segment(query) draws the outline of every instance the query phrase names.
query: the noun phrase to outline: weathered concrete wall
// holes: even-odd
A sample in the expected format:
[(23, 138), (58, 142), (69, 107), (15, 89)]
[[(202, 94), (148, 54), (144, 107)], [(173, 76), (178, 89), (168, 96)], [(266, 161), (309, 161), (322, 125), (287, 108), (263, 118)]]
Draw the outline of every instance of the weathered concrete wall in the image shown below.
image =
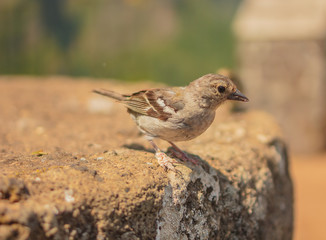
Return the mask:
[(250, 102), (251, 107), (271, 112), (278, 120), (293, 149), (298, 152), (314, 152), (325, 148), (326, 144), (326, 100), (325, 96), (326, 84), (325, 58), (326, 46), (324, 41), (293, 41), (289, 42), (245, 42), (239, 44), (239, 61), (240, 63), (239, 74), (245, 83), (245, 92), (255, 100)]
[[(132, 122), (126, 121), (121, 125), (121, 120), (128, 116), (123, 108), (110, 106), (109, 113), (104, 114), (91, 104), (101, 99), (87, 94), (87, 90), (99, 85), (113, 89), (122, 87), (111, 83), (62, 81), (57, 81), (1, 82), (1, 104), (10, 101), (25, 86), (27, 90), (20, 93), (21, 98), (11, 101), (15, 107), (6, 109), (4, 120), (12, 119), (5, 128), (1, 128), (1, 137), (0, 166), (0, 239), (291, 239), (293, 228), (293, 190), (288, 168), (288, 158), (279, 128), (270, 116), (261, 112), (251, 112), (234, 115), (227, 114), (227, 106), (220, 111), (215, 122), (207, 132), (193, 141), (180, 144), (181, 148), (201, 159), (199, 166), (177, 164), (178, 173), (162, 171), (144, 139), (137, 137), (137, 131)], [(39, 149), (43, 144), (43, 150), (31, 155), (33, 149)], [(33, 94), (42, 89), (43, 93), (39, 95)], [(166, 146), (164, 142), (159, 142), (159, 146)], [(68, 95), (75, 100), (67, 100)], [(74, 88), (75, 94), (70, 92)], [(53, 87), (54, 82), (58, 88)]]
[(292, 149), (297, 152), (313, 152), (322, 150), (326, 148), (326, 98), (325, 94), (326, 88), (326, 41), (325, 37), (326, 17), (326, 1), (314, 0), (291, 1), (271, 0), (269, 1), (244, 1), (235, 20), (234, 27), (238, 40), (239, 76), (243, 81), (246, 94), (253, 100), (249, 103), (252, 107), (270, 112), (275, 116), (283, 129)]

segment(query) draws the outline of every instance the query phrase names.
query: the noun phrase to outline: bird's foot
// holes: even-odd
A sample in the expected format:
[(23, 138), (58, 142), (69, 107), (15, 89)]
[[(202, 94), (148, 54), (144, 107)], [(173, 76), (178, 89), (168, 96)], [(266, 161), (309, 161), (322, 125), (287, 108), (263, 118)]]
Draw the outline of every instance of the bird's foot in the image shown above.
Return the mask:
[(170, 151), (171, 151), (174, 156), (185, 162), (190, 162), (194, 164), (195, 165), (199, 165), (199, 160), (193, 158), (188, 156), (185, 152), (184, 152), (176, 145), (172, 142), (171, 141), (167, 141), (171, 144), (172, 147)]
[(172, 155), (181, 160), (185, 162), (190, 162), (194, 164), (195, 165), (199, 165), (199, 161), (198, 160), (188, 156), (187, 154), (178, 148), (176, 148), (173, 146), (171, 146), (173, 147), (168, 150), (172, 153)]
[(173, 165), (173, 163), (178, 163), (178, 162), (168, 156), (164, 153), (160, 151), (156, 151), (155, 156), (158, 161), (159, 165), (163, 167), (165, 171), (171, 170), (175, 172), (177, 172), (177, 171)]

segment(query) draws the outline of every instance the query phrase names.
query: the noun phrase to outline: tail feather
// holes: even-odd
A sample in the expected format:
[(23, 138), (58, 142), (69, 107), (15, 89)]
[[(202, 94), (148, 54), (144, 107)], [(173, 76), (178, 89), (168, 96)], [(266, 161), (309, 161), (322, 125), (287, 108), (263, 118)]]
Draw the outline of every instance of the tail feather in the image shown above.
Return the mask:
[(117, 100), (120, 101), (124, 100), (126, 98), (123, 95), (109, 90), (101, 89), (97, 89), (93, 90), (93, 92), (98, 94), (112, 98)]

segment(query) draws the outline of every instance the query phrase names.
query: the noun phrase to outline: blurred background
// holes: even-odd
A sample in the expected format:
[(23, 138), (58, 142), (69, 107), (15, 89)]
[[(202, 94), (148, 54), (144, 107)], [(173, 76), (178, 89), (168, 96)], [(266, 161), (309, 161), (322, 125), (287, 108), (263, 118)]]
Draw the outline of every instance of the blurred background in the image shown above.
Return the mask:
[(11, 74), (54, 75), (90, 76), (97, 78), (113, 78), (132, 81), (143, 80), (149, 80), (181, 85), (209, 72), (215, 72), (220, 66), (234, 67), (234, 40), (231, 32), (231, 21), (240, 0), (208, 1), (201, 2), (194, 0), (168, 0), (164, 1), (136, 0), (116, 0), (74, 1), (59, 0), (53, 1), (34, 0), (30, 1), (10, 0), (1, 0), (0, 5), (0, 51), (2, 56), (0, 60), (0, 74)]
[(59, 75), (108, 79), (116, 79), (123, 81), (152, 81), (163, 82), (170, 85), (183, 85), (207, 73), (216, 72), (223, 68), (223, 72), (231, 75), (241, 82), (242, 89), (250, 99), (250, 108), (263, 110), (271, 113), (279, 121), (289, 145), (293, 180), (295, 185), (295, 239), (323, 239), (326, 235), (326, 230), (323, 226), (323, 217), (326, 213), (326, 194), (323, 190), (326, 184), (326, 152), (326, 0), (261, 0), (206, 0), (202, 1), (190, 0), (111, 0), (75, 1), (59, 0), (53, 1), (31, 0), (27, 1), (15, 0), (0, 0), (0, 75), (29, 75), (38, 76)]

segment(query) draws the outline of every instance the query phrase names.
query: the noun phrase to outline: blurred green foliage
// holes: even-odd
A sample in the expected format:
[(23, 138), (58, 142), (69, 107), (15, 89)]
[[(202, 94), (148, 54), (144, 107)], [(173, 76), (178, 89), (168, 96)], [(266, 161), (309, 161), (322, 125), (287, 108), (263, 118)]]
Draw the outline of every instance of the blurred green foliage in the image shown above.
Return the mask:
[(38, 0), (23, 1), (19, 0), (1, 0), (0, 7), (0, 74), (66, 75), (79, 76), (88, 76), (102, 78), (113, 78), (127, 80), (152, 80), (181, 85), (209, 72), (214, 72), (221, 67), (233, 67), (234, 63), (233, 56), (234, 43), (230, 25), (239, 0), (226, 0), (220, 1), (206, 0), (202, 1), (194, 0), (168, 0), (164, 1), (154, 0), (97, 0), (91, 1), (81, 0), (77, 1), (59, 0), (52, 1)]

